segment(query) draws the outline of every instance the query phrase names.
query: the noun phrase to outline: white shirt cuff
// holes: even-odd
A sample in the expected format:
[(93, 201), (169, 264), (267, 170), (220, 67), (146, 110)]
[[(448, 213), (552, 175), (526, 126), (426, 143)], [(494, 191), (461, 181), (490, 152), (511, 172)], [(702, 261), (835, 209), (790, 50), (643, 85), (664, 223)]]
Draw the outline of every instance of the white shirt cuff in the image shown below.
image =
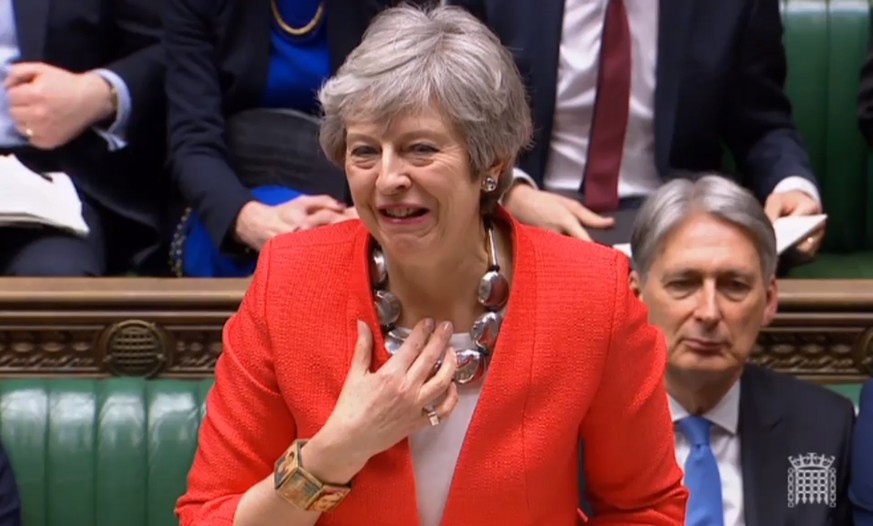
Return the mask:
[(503, 194), (499, 200), (500, 206), (504, 205), (505, 197), (514, 186), (518, 184), (526, 184), (538, 190), (538, 186), (533, 178), (524, 171), (517, 167), (513, 167), (512, 174), (512, 181), (510, 185)]
[(800, 176), (790, 176), (781, 180), (774, 188), (772, 193), (783, 193), (791, 191), (800, 191), (807, 194), (817, 202), (821, 207), (821, 200), (819, 192), (816, 186), (809, 180)]
[(93, 130), (106, 140), (109, 146), (109, 151), (115, 151), (123, 148), (127, 145), (125, 137), (126, 133), (126, 127), (128, 123), (131, 111), (132, 102), (130, 92), (126, 84), (122, 78), (111, 70), (105, 69), (97, 69), (92, 72), (100, 76), (114, 87), (118, 95), (118, 110), (114, 121), (107, 130), (93, 126)]

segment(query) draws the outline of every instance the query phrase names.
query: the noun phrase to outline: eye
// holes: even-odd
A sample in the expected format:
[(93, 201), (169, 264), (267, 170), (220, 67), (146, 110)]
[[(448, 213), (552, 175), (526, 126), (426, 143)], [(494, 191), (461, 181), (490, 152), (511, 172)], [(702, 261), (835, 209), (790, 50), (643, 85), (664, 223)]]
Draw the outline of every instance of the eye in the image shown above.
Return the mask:
[(376, 149), (372, 147), (368, 146), (356, 146), (351, 149), (351, 155), (357, 157), (364, 157), (371, 156), (376, 154)]
[(750, 291), (751, 287), (746, 283), (739, 280), (733, 279), (724, 283), (722, 286), (723, 289), (728, 296), (735, 297), (739, 297), (744, 295)]
[(437, 148), (429, 144), (423, 143), (417, 143), (410, 146), (410, 151), (416, 154), (430, 154), (438, 152)]
[(679, 292), (684, 291), (688, 291), (692, 289), (695, 285), (694, 281), (690, 279), (676, 279), (667, 283), (666, 287), (671, 290)]

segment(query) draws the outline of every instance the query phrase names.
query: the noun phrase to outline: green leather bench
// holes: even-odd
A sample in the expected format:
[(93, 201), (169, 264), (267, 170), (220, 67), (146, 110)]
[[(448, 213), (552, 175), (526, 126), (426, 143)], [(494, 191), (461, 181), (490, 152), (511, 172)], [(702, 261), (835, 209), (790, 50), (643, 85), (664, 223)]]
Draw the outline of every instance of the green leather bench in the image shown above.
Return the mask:
[[(0, 437), (11, 459), (21, 494), (24, 526), (169, 526), (177, 524), (173, 511), (177, 499), (185, 490), (187, 473), (195, 452), (199, 424), (204, 414), (204, 398), (213, 381), (128, 379), (99, 380), (79, 379), (68, 380), (52, 379), (3, 380), (0, 384)], [(843, 385), (834, 388), (857, 403), (859, 386)]]
[(29, 379), (0, 381), (0, 437), (11, 459), (22, 500), (24, 526), (167, 526), (178, 524), (173, 512), (176, 499), (184, 492), (187, 474), (196, 448), (198, 429), (204, 413), (204, 399), (213, 380), (151, 380), (121, 378), (101, 380), (79, 379)]
[(860, 69), (866, 57), (870, 35), (870, 5), (867, 1), (849, 0), (782, 0), (784, 34), (788, 63), (787, 92), (793, 104), (795, 120), (811, 157), (813, 168), (820, 182), (824, 207), (829, 216), (826, 238), (821, 254), (814, 262), (794, 269), (789, 277), (806, 278), (873, 278), (873, 161), (857, 125), (856, 108)]

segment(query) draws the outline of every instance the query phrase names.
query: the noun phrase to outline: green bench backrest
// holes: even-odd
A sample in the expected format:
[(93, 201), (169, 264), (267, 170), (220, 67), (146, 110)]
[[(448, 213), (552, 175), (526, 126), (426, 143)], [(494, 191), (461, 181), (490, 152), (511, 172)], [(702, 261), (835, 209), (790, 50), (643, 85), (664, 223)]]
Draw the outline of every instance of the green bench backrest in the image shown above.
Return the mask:
[(856, 109), (860, 70), (866, 57), (870, 30), (870, 4), (865, 0), (782, 0), (784, 39), (788, 61), (788, 75), (786, 88), (793, 105), (795, 120), (811, 157), (813, 168), (820, 182), (825, 209), (829, 216), (828, 229), (824, 249), (833, 253), (873, 249), (873, 177), (868, 167), (869, 153), (857, 124)]
[(99, 380), (0, 380), (0, 438), (10, 457), (22, 497), (24, 526), (170, 526), (178, 523), (173, 514), (175, 500), (185, 491), (186, 477), (196, 448), (199, 426), (204, 414), (204, 398), (213, 381), (119, 379)]

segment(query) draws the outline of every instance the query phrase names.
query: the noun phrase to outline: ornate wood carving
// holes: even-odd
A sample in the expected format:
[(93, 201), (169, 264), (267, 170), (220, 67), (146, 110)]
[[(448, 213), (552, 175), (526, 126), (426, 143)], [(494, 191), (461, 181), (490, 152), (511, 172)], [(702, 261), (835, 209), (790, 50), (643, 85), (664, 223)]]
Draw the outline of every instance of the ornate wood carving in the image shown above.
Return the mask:
[[(235, 311), (247, 285), (247, 280), (151, 279), (7, 279), (0, 279), (0, 377), (27, 376), (98, 376), (129, 375), (153, 377), (203, 377), (211, 375), (221, 350), (221, 332), (225, 321)], [(780, 311), (774, 323), (762, 332), (752, 358), (755, 363), (817, 381), (855, 382), (873, 374), (873, 281), (792, 280), (780, 282)]]

